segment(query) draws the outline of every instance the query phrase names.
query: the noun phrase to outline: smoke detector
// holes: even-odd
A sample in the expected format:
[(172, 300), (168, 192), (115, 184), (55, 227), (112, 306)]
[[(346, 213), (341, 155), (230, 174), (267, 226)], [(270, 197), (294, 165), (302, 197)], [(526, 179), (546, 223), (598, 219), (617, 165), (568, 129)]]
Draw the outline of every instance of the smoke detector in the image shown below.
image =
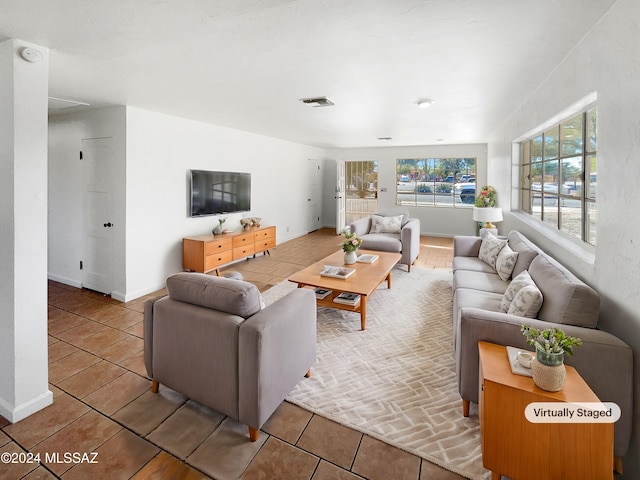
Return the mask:
[(25, 47), (27, 48), (22, 49), (20, 53), (21, 57), (26, 61), (32, 63), (36, 63), (41, 62), (44, 58), (43, 54), (38, 50), (34, 48), (30, 47)]
[(323, 107), (332, 106), (335, 104), (326, 97), (322, 96), (324, 97), (319, 97), (307, 98), (299, 99), (304, 103), (310, 105), (314, 107)]

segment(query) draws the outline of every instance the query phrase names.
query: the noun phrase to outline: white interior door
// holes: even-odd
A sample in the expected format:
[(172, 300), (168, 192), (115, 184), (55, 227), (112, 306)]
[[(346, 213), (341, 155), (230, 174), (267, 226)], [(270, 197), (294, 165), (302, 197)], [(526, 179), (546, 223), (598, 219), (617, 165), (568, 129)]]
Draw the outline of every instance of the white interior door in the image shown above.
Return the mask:
[(308, 231), (313, 231), (319, 229), (321, 226), (320, 215), (321, 217), (321, 207), (320, 203), (321, 199), (321, 186), (320, 165), (318, 161), (316, 160), (309, 159), (307, 164), (308, 168), (308, 188), (307, 192), (308, 216), (308, 223), (307, 227)]
[(106, 294), (110, 294), (113, 287), (113, 279), (111, 266), (114, 231), (118, 226), (114, 225), (113, 218), (111, 191), (113, 165), (115, 164), (114, 151), (111, 138), (100, 138), (96, 139), (82, 139), (82, 159), (84, 184), (83, 233), (84, 237), (81, 270), (82, 286)]
[(337, 160), (337, 172), (336, 187), (335, 189), (336, 193), (335, 197), (336, 201), (336, 234), (340, 234), (346, 226), (346, 211), (345, 188), (345, 162), (342, 160)]

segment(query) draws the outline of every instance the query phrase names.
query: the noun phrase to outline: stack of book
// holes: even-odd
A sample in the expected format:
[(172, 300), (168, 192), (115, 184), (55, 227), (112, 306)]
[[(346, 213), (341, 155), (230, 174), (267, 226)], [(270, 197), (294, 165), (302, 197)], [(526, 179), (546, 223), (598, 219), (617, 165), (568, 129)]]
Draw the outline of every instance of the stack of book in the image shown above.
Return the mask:
[(373, 263), (378, 260), (379, 256), (378, 255), (370, 254), (362, 254), (358, 256), (357, 261), (357, 262), (362, 263)]
[(355, 268), (344, 267), (325, 265), (323, 270), (320, 274), (323, 276), (328, 277), (345, 279), (349, 277), (355, 273)]
[(314, 291), (317, 299), (323, 299), (330, 295), (332, 292), (332, 290), (330, 290), (318, 287)]
[(361, 295), (347, 292), (342, 292), (333, 299), (334, 302), (347, 305), (356, 306), (360, 301), (360, 296)]

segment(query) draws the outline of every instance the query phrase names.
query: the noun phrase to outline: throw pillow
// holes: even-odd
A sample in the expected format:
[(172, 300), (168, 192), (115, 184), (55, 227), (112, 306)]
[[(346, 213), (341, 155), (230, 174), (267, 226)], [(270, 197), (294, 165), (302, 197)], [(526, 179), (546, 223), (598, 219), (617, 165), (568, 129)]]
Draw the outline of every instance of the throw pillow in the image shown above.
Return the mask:
[(495, 270), (497, 258), (500, 252), (507, 242), (507, 239), (499, 239), (491, 233), (487, 232), (481, 243), (481, 245), (478, 258), (489, 265)]
[(499, 252), (496, 262), (496, 271), (499, 276), (503, 281), (507, 281), (511, 276), (517, 260), (518, 256), (518, 252), (514, 252), (507, 244)]
[(524, 287), (530, 285), (535, 285), (529, 274), (527, 270), (524, 270), (513, 279), (510, 284), (507, 288), (504, 294), (501, 304), (500, 312), (507, 313), (510, 307), (510, 306), (518, 292)]
[(534, 285), (527, 285), (519, 290), (506, 313), (528, 318), (535, 318), (541, 308), (543, 301), (543, 296), (539, 289)]
[(371, 228), (370, 233), (400, 233), (401, 229), (402, 215), (392, 216), (385, 216), (373, 215), (372, 218)]

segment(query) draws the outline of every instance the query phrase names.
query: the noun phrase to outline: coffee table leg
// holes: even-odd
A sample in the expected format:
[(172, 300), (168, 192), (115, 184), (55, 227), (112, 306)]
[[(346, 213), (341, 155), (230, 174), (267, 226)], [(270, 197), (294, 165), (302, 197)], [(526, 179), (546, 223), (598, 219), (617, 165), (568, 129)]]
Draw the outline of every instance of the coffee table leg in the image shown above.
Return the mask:
[(366, 302), (367, 296), (365, 295), (361, 295), (360, 316), (361, 314), (361, 330), (365, 331), (366, 325)]
[(391, 289), (391, 272), (389, 272), (387, 276), (387, 279), (388, 289)]

